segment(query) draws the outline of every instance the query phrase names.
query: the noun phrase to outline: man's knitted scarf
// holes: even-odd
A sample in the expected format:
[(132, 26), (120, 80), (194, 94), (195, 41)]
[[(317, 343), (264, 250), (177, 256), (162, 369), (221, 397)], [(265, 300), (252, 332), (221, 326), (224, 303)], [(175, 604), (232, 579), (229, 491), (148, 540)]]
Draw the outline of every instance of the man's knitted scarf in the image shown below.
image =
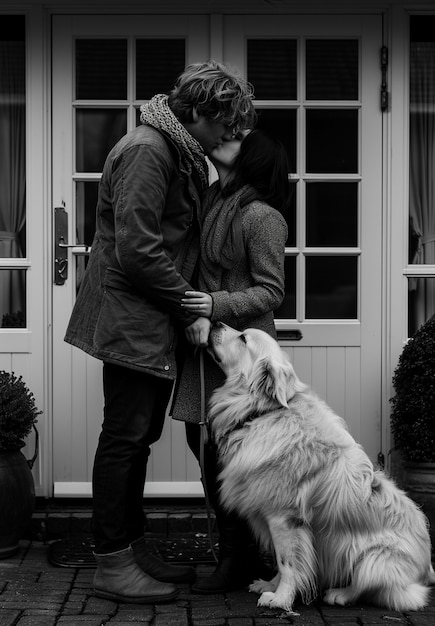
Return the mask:
[(150, 125), (157, 129), (165, 132), (174, 140), (181, 150), (182, 159), (183, 165), (188, 173), (191, 174), (193, 166), (199, 175), (203, 189), (207, 188), (209, 183), (208, 172), (208, 167), (202, 147), (184, 127), (172, 112), (168, 105), (168, 96), (164, 94), (156, 94), (148, 103), (141, 105), (140, 109), (141, 113), (140, 119), (141, 123)]
[(242, 226), (242, 213), (241, 208), (258, 198), (258, 194), (250, 185), (246, 185), (227, 197), (222, 195), (218, 180), (207, 190), (202, 209), (201, 252), (200, 257), (199, 288), (209, 292), (221, 290), (222, 274), (236, 265), (245, 255)]

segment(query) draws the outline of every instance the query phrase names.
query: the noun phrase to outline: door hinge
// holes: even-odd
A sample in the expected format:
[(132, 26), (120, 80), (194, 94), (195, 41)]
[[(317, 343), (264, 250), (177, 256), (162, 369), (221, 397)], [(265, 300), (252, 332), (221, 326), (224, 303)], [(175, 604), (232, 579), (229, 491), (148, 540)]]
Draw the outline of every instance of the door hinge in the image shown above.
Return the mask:
[(388, 48), (382, 45), (380, 54), (381, 68), (381, 111), (384, 112), (388, 110), (389, 106), (389, 96), (387, 86), (388, 55)]

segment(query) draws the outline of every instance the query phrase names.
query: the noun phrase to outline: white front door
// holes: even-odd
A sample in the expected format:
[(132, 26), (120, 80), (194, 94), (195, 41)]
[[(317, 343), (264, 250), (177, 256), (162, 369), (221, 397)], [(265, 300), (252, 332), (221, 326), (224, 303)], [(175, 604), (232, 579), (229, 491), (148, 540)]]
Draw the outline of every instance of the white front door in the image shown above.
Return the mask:
[(295, 191), (293, 208), (288, 217), (289, 230), (286, 265), (286, 299), (276, 316), (282, 345), (289, 353), (300, 378), (311, 385), (346, 420), (353, 435), (365, 448), (374, 462), (382, 450), (381, 431), (382, 227), (382, 116), (380, 103), (382, 26), (381, 16), (281, 16), (230, 16), (224, 20), (224, 61), (246, 70), (247, 78), (254, 84), (260, 125), (280, 136), (289, 149)]
[[(54, 229), (55, 244), (68, 222), (68, 231), (63, 241), (74, 248), (55, 248), (58, 259), (53, 296), (53, 447), (55, 495), (89, 495), (93, 456), (102, 419), (101, 363), (62, 341), (85, 263), (86, 249), (79, 244), (91, 244), (98, 182), (106, 154), (119, 137), (137, 124), (137, 108), (156, 92), (166, 92), (186, 62), (204, 60), (215, 50), (254, 83), (260, 125), (279, 135), (286, 144), (292, 163), (292, 179), (296, 191), (293, 209), (288, 216), (289, 230), (286, 266), (286, 299), (276, 317), (283, 347), (290, 352), (299, 377), (310, 384), (341, 414), (374, 460), (381, 449), (380, 432), (381, 385), (381, 350), (382, 118), (379, 101), (379, 56), (381, 44), (381, 18), (376, 16), (322, 16), (322, 20), (301, 16), (229, 16), (219, 19), (206, 16), (133, 16), (61, 16), (53, 18), (53, 191), (57, 220)], [(158, 495), (191, 495), (201, 492), (197, 464), (186, 448), (182, 423), (167, 421), (163, 438), (153, 447), (146, 489)]]
[[(103, 414), (103, 402), (101, 378), (101, 362), (66, 344), (63, 339), (87, 257), (85, 245), (92, 243), (98, 183), (106, 155), (119, 138), (138, 124), (139, 105), (156, 93), (166, 93), (186, 64), (209, 56), (208, 20), (201, 16), (117, 16), (55, 16), (53, 27), (53, 195), (54, 245), (58, 261), (54, 269), (53, 304), (53, 459), (54, 495), (89, 495), (93, 459)], [(147, 478), (147, 490), (149, 494), (166, 495), (201, 494), (198, 463), (186, 449), (183, 423), (167, 421), (163, 437), (153, 448)], [(70, 248), (56, 246), (61, 235)]]

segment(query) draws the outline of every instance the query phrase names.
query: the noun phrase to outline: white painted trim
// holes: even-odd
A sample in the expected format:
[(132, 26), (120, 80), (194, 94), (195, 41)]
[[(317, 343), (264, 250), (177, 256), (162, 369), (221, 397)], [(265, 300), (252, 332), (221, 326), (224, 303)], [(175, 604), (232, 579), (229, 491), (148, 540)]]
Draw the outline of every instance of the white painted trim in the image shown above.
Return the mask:
[[(144, 493), (144, 497), (162, 498), (179, 497), (204, 497), (203, 487), (201, 482), (147, 482), (145, 488)], [(67, 498), (76, 497), (92, 497), (92, 486), (90, 482), (54, 482), (54, 497), (63, 497)]]
[(407, 266), (403, 271), (403, 275), (409, 277), (435, 277), (435, 265), (431, 265), (421, 265)]
[(1, 353), (26, 353), (28, 354), (32, 352), (32, 339), (33, 333), (26, 329), (20, 329), (14, 328), (12, 329), (0, 329), (0, 339)]

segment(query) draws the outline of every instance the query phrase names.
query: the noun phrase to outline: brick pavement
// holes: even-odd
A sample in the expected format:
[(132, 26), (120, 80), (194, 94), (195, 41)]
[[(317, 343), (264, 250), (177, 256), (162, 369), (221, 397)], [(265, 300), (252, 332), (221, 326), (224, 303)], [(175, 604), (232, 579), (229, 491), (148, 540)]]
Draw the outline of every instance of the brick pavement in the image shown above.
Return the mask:
[[(92, 593), (93, 569), (55, 567), (47, 561), (47, 543), (29, 539), (21, 542), (19, 553), (9, 558), (0, 560), (0, 626), (55, 626), (131, 626), (135, 624), (146, 624), (153, 626), (275, 626), (292, 624), (299, 626), (435, 626), (435, 588), (430, 606), (424, 611), (411, 613), (407, 615), (363, 605), (348, 608), (330, 607), (320, 602), (307, 607), (298, 605), (299, 616), (291, 618), (280, 611), (256, 607), (256, 596), (244, 591), (212, 596), (201, 596), (190, 594), (188, 585), (180, 586), (181, 594), (175, 603), (152, 606), (120, 604), (95, 598)], [(197, 565), (198, 574), (206, 574), (212, 570), (212, 565)]]

